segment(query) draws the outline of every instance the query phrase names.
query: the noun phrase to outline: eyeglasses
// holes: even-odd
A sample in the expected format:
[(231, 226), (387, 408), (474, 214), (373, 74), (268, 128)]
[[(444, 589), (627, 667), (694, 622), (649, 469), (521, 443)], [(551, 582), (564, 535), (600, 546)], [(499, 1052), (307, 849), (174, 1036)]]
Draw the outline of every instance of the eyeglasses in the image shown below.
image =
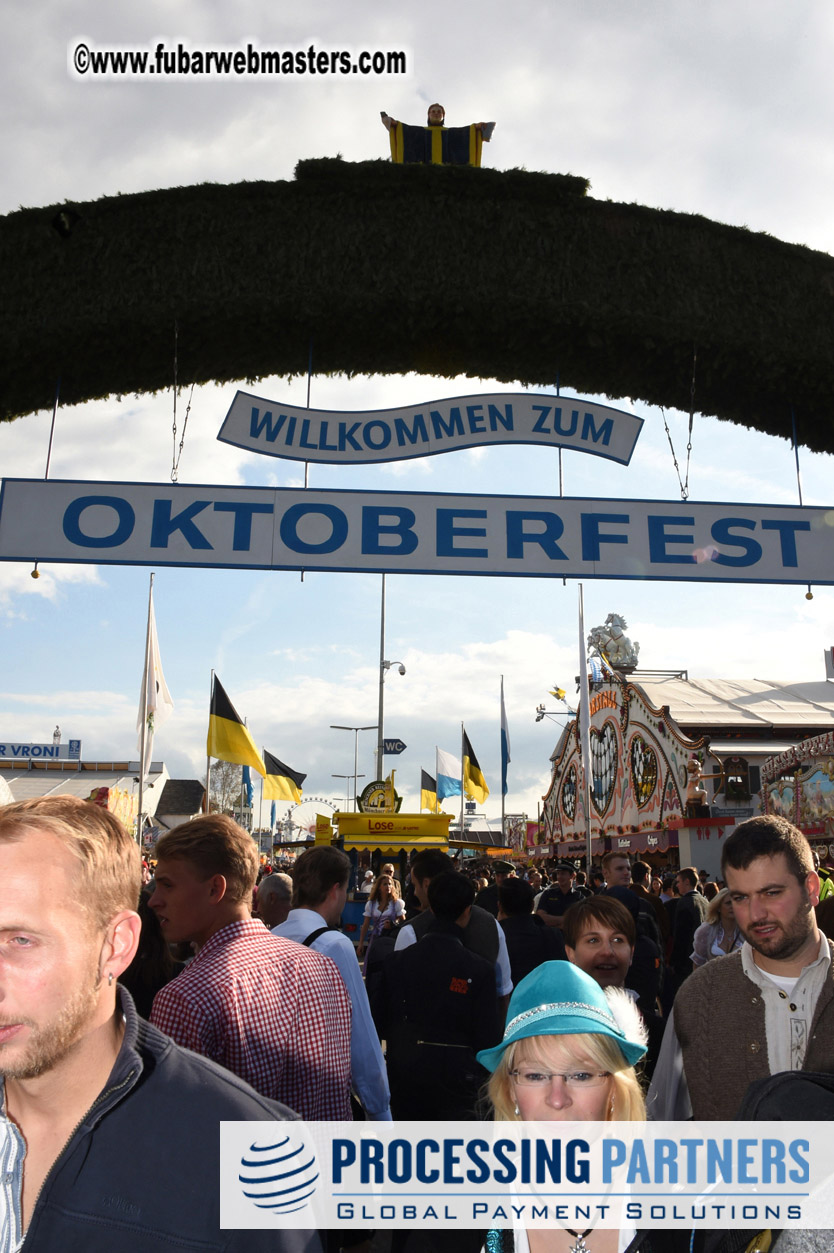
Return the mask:
[(549, 1086), (554, 1078), (561, 1078), (569, 1090), (581, 1090), (597, 1088), (610, 1076), (610, 1072), (596, 1072), (578, 1071), (567, 1073), (548, 1072), (529, 1067), (521, 1067), (510, 1072), (513, 1079), (518, 1085), (543, 1088)]

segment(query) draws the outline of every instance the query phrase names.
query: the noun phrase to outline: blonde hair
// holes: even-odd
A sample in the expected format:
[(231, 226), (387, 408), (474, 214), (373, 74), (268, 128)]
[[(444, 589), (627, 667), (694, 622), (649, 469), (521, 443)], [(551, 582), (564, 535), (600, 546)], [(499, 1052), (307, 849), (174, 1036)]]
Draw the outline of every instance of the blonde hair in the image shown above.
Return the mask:
[(646, 1121), (645, 1100), (633, 1067), (628, 1065), (616, 1042), (604, 1034), (589, 1034), (558, 1035), (552, 1034), (522, 1039), (507, 1047), (485, 1090), (494, 1110), (495, 1119), (503, 1121), (521, 1121), (516, 1105), (511, 1074), (517, 1063), (539, 1050), (540, 1055), (547, 1053), (549, 1044), (557, 1040), (573, 1053), (611, 1074), (613, 1105), (608, 1107), (605, 1121)]
[(76, 860), (78, 890), (72, 903), (97, 930), (104, 929), (115, 915), (125, 910), (136, 911), (142, 886), (141, 858), (137, 844), (114, 814), (93, 802), (69, 794), (35, 798), (0, 806), (0, 842), (20, 840), (35, 832), (47, 833), (57, 839)]
[(729, 889), (725, 887), (719, 890), (709, 903), (706, 913), (705, 921), (710, 924), (714, 925), (720, 922), (720, 917), (721, 907), (730, 895)]
[(389, 897), (392, 901), (400, 899), (400, 895), (396, 881), (392, 875), (381, 874), (374, 882), (369, 895), (369, 902), (376, 903), (379, 899), (382, 880), (385, 879), (390, 881)]

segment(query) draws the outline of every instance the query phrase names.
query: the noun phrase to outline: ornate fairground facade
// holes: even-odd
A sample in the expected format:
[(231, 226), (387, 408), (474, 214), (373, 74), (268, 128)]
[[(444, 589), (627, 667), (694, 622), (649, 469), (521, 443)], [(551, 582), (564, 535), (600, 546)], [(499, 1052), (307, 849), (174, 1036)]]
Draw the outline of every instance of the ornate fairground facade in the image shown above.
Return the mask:
[(791, 749), (769, 759), (762, 769), (762, 781), (766, 812), (784, 816), (800, 827), (819, 852), (823, 862), (834, 857), (834, 752), (834, 731), (804, 740)]
[[(687, 785), (687, 761), (709, 743), (705, 738), (693, 739), (684, 735), (669, 715), (668, 707), (655, 708), (637, 684), (604, 667), (601, 678), (592, 682), (590, 701), (590, 743), (592, 774), (590, 827), (594, 855), (619, 848), (630, 853), (663, 852), (677, 845), (677, 827), (669, 824), (683, 818)], [(554, 852), (574, 856), (585, 851), (586, 822), (581, 783), (581, 752), (578, 717), (567, 726), (552, 757), (553, 777), (544, 801), (541, 841)]]

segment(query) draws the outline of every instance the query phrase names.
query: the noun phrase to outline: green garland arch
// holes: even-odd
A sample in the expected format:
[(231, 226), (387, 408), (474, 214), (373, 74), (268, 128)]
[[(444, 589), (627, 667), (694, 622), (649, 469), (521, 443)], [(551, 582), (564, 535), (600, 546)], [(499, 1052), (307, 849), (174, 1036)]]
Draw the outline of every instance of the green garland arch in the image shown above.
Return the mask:
[[(834, 259), (823, 253), (689, 215), (592, 199), (585, 179), (566, 175), (320, 159), (300, 162), (294, 181), (193, 186), (20, 211), (0, 219), (0, 249), (4, 296), (0, 310), (0, 417), (7, 420), (52, 405), (58, 379), (62, 404), (163, 389), (172, 384), (175, 322), (180, 384), (304, 374), (311, 358), (314, 373), (464, 375), (625, 398), (688, 411), (695, 352), (694, 410), (789, 438), (794, 412), (802, 444), (832, 452)], [(55, 227), (71, 221), (68, 235)]]

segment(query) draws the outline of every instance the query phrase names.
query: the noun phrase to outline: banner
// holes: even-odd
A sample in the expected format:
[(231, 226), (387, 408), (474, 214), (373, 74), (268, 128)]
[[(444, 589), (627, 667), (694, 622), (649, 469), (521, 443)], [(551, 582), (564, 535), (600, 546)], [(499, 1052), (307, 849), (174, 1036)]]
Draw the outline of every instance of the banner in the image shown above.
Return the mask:
[(818, 507), (400, 492), (349, 491), (6, 479), (0, 495), (0, 560), (403, 573), (816, 584), (834, 584), (834, 510)]
[(524, 392), (464, 396), (394, 409), (346, 412), (309, 409), (285, 404), (238, 391), (224, 420), (217, 439), (254, 452), (291, 459), (344, 465), (395, 461), (486, 445), (516, 443), (569, 448), (628, 464), (644, 421), (631, 414), (581, 399)]
[(220, 1228), (251, 1229), (365, 1228), (380, 1225), (395, 1229), (589, 1228), (738, 1229), (833, 1228), (832, 1128), (824, 1122), (709, 1123), (557, 1122), (416, 1123), (221, 1122)]

